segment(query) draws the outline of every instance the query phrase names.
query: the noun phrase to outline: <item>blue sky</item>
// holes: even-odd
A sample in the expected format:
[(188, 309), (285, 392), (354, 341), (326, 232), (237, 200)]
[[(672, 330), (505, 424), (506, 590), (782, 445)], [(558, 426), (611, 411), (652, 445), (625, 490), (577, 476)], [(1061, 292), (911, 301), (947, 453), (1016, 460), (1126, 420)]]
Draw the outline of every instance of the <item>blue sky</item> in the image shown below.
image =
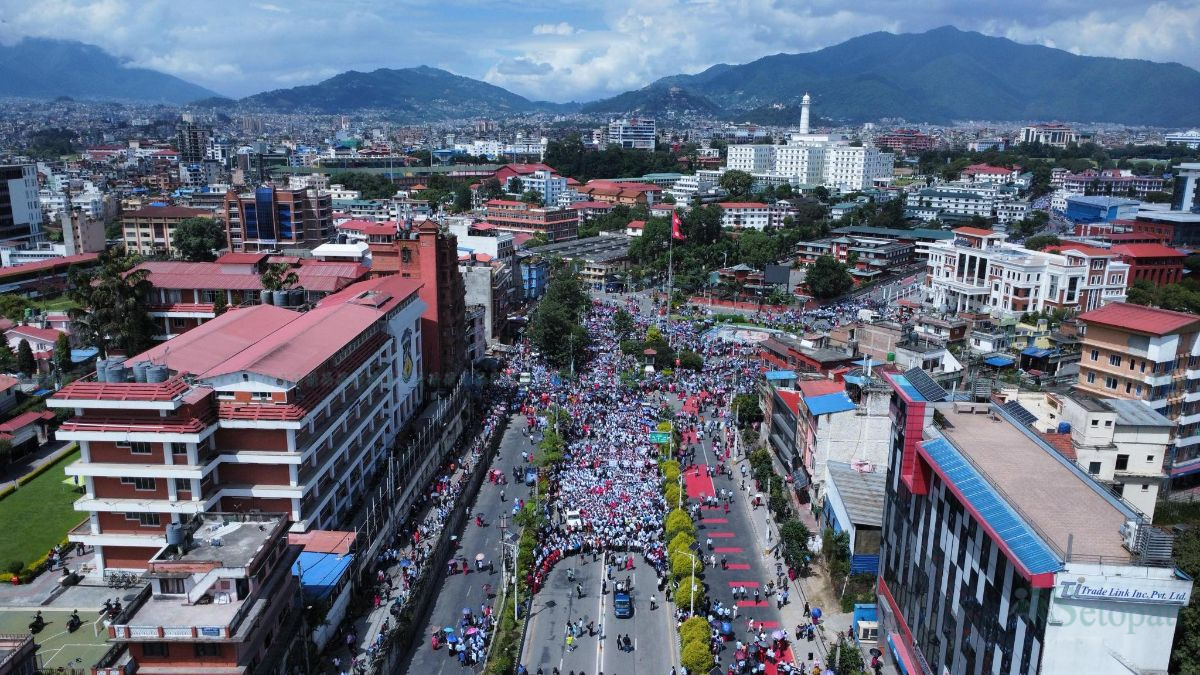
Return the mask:
[(346, 70), (429, 65), (496, 84), (533, 99), (586, 101), (640, 87), (664, 75), (697, 72), (716, 63), (744, 63), (772, 53), (812, 51), (870, 31), (917, 32), (944, 25), (1090, 54), (1177, 62), (1200, 68), (1200, 0), (919, 0), (606, 0), (323, 0), (0, 0), (0, 42), (10, 44), (25, 36), (66, 38), (96, 44), (133, 64), (168, 72), (232, 97), (315, 82)]

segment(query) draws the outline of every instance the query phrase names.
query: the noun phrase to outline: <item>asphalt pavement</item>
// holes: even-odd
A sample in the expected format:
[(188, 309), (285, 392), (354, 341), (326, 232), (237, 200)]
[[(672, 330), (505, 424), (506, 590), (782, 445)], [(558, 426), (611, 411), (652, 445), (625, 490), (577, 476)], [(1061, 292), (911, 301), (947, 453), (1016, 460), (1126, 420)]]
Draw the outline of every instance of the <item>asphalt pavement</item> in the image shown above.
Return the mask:
[[(463, 532), (459, 533), (460, 546), (457, 552), (468, 560), (468, 572), (444, 576), (437, 590), (438, 597), (429, 619), (419, 635), (424, 636), (410, 659), (406, 672), (415, 675), (459, 675), (464, 670), (444, 645), (433, 651), (430, 638), (434, 630), (456, 625), (465, 607), (478, 616), (482, 603), (498, 602), (502, 576), (499, 516), (503, 513), (511, 529), (511, 510), (514, 499), (531, 499), (531, 489), (512, 479), (512, 469), (521, 463), (520, 453), (530, 447), (530, 442), (522, 433), (526, 425), (524, 416), (514, 415), (511, 419), (491, 468), (501, 471), (508, 478), (507, 485), (499, 485), (485, 479), (471, 506), (471, 517)], [(481, 553), (494, 564), (494, 571), (477, 571), (474, 563), (476, 555)], [(490, 601), (484, 594), (484, 584), (490, 584), (498, 595)], [(474, 515), (483, 516), (484, 527), (475, 525)], [(500, 501), (500, 491), (505, 491), (505, 502)]]

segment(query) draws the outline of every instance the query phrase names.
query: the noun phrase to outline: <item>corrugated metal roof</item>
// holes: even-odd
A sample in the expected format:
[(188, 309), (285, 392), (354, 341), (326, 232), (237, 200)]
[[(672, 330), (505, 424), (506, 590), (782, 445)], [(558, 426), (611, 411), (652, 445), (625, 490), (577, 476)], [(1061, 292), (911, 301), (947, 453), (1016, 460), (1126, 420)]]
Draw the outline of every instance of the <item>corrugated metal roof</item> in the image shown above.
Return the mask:
[(1102, 399), (1102, 402), (1112, 410), (1118, 413), (1118, 424), (1139, 426), (1170, 427), (1176, 424), (1153, 409), (1142, 400)]
[(938, 438), (923, 442), (922, 447), (930, 458), (991, 530), (998, 536), (1026, 570), (1032, 575), (1055, 572), (1063, 569), (1063, 564), (1053, 551), (961, 454), (945, 439)]
[(830, 482), (836, 486), (836, 490), (846, 511), (854, 525), (882, 526), (886, 484), (886, 474), (877, 471), (867, 472), (858, 471), (847, 463), (828, 461), (826, 465), (829, 475)]
[(844, 391), (836, 393), (820, 396), (805, 398), (805, 403), (811, 414), (816, 415), (830, 414), (834, 413), (847, 411), (855, 409), (855, 406)]

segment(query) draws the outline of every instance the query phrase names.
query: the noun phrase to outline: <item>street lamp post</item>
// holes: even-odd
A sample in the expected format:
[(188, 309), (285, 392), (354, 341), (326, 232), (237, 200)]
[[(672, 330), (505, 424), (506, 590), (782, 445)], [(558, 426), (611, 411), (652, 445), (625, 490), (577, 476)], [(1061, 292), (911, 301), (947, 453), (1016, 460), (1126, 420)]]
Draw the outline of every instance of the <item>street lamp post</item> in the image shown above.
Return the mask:
[(688, 551), (682, 551), (691, 558), (692, 562), (691, 569), (690, 586), (689, 601), (690, 599), (689, 616), (694, 616), (694, 594), (696, 589), (695, 574), (695, 566), (699, 563), (696, 555)]
[(681, 472), (678, 480), (679, 484), (678, 497), (678, 504), (677, 508), (682, 509), (682, 497), (684, 486), (684, 481), (682, 472)]

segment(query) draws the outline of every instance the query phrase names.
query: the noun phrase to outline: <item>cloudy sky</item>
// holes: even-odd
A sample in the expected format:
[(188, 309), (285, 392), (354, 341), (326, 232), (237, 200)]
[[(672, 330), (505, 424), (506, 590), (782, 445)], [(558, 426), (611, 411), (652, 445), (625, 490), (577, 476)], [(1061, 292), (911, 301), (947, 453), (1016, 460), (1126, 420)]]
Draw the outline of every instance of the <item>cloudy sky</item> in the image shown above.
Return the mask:
[(1056, 47), (1083, 54), (1175, 61), (1200, 69), (1200, 0), (854, 0), (367, 0), (0, 0), (0, 42), (10, 44), (26, 36), (67, 38), (95, 44), (133, 64), (173, 74), (229, 96), (312, 83), (346, 70), (429, 65), (497, 84), (533, 99), (586, 101), (640, 87), (663, 75), (697, 72), (716, 63), (743, 63), (772, 53), (812, 51), (870, 31), (917, 32), (944, 25)]

